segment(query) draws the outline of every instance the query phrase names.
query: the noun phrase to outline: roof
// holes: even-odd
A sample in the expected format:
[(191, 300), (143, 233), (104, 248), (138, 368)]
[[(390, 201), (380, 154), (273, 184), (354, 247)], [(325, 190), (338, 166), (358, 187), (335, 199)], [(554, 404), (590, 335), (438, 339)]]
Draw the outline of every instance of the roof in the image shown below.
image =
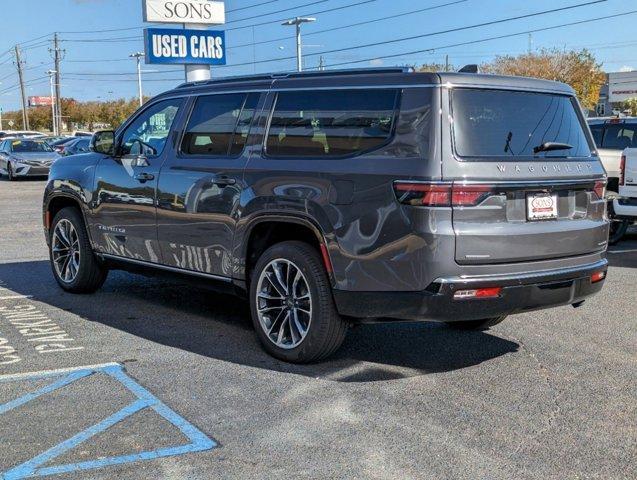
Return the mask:
[(179, 85), (171, 92), (182, 91), (198, 92), (212, 88), (216, 90), (225, 90), (235, 88), (240, 85), (240, 89), (259, 89), (292, 85), (296, 88), (307, 88), (339, 86), (376, 85), (428, 85), (450, 84), (460, 86), (480, 86), (494, 88), (552, 92), (571, 95), (575, 93), (571, 87), (563, 83), (546, 80), (524, 77), (506, 76), (476, 73), (424, 72), (416, 72), (409, 68), (395, 67), (397, 68), (374, 68), (278, 73), (216, 78), (206, 81), (190, 82)]

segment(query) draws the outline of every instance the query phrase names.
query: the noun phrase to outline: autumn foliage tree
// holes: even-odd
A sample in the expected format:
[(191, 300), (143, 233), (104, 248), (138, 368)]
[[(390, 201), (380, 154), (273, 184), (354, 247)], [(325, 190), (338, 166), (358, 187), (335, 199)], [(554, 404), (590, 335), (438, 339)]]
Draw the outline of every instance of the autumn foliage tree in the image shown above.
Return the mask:
[(600, 90), (605, 81), (605, 75), (595, 57), (587, 49), (570, 51), (555, 49), (543, 49), (539, 51), (515, 56), (508, 55), (495, 57), (494, 61), (481, 65), (482, 70), (487, 73), (533, 77), (563, 82), (568, 84), (574, 89), (583, 108), (592, 110), (598, 102)]

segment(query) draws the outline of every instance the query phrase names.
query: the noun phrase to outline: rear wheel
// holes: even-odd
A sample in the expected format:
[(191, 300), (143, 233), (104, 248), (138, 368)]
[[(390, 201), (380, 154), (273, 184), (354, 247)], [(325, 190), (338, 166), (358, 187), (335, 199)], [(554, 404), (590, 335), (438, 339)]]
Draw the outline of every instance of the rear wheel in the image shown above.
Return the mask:
[(333, 300), (329, 280), (318, 252), (308, 244), (297, 241), (287, 241), (275, 245), (266, 250), (259, 259), (251, 276), (250, 299), (252, 318), (257, 335), (265, 350), (275, 357), (285, 361), (296, 363), (307, 363), (322, 360), (336, 351), (343, 342), (348, 324), (337, 312)]
[(64, 290), (75, 293), (92, 293), (102, 286), (107, 276), (107, 269), (100, 264), (92, 251), (83, 220), (79, 211), (71, 206), (59, 211), (55, 216), (51, 226), (49, 247), (51, 264), (55, 279)]
[(447, 322), (448, 325), (454, 328), (462, 330), (473, 330), (480, 331), (487, 330), (492, 327), (504, 321), (507, 317), (506, 315), (502, 316), (485, 319), (461, 321)]
[(616, 244), (622, 239), (631, 223), (627, 220), (618, 219), (616, 216), (613, 205), (613, 200), (619, 195), (614, 192), (608, 192), (606, 196), (610, 199), (607, 204), (607, 211), (610, 222), (608, 243), (612, 245)]

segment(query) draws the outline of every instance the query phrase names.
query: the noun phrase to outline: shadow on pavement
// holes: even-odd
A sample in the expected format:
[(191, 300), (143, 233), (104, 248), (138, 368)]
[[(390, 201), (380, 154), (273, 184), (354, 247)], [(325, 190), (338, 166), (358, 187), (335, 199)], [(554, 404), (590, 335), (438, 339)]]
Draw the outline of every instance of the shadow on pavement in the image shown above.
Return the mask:
[(621, 241), (610, 247), (608, 254), (609, 265), (616, 267), (633, 268), (637, 268), (637, 225), (633, 225), (628, 231)]
[[(430, 322), (363, 325), (352, 328), (342, 348), (332, 357), (323, 363), (311, 365), (292, 365), (273, 359), (260, 348), (252, 329), (247, 301), (175, 282), (114, 271), (100, 291), (91, 295), (74, 295), (63, 292), (54, 280), (47, 261), (0, 264), (0, 286), (22, 295), (32, 295), (33, 299), (73, 313), (91, 322), (97, 322), (150, 341), (229, 362), (278, 371), (347, 382), (365, 382), (396, 379), (469, 367), (518, 350), (518, 344), (483, 332), (466, 332), (450, 329), (447, 325)], [(96, 330), (96, 341), (106, 343)]]

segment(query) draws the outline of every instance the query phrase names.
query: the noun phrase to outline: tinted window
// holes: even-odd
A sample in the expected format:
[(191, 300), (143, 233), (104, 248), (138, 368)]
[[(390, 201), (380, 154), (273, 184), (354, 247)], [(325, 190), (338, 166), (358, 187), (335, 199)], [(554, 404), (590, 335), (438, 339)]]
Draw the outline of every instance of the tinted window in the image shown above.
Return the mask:
[(267, 155), (274, 156), (335, 157), (354, 154), (374, 149), (386, 143), (392, 134), (397, 95), (397, 90), (345, 90), (341, 91), (322, 91), (282, 92), (278, 94), (267, 138)]
[[(540, 157), (544, 158), (581, 156), (586, 157), (590, 156), (590, 150), (581, 120), (576, 111), (577, 105), (569, 96), (522, 92), (468, 89), (456, 89), (452, 94), (454, 134), (456, 151), (461, 157), (498, 157), (499, 162), (504, 157)], [(534, 153), (534, 148), (546, 142), (566, 143), (572, 148)]]
[(48, 144), (43, 141), (23, 140), (15, 140), (11, 142), (11, 150), (15, 153), (43, 152), (52, 152), (51, 148)]
[(637, 147), (637, 125), (620, 123), (618, 124), (607, 124), (605, 130), (603, 141), (603, 148), (622, 150), (626, 148), (632, 148)]
[(593, 125), (589, 125), (595, 144), (598, 148), (601, 148), (603, 133), (603, 124), (595, 124)]
[(161, 101), (142, 112), (126, 129), (122, 137), (121, 146), (121, 155), (140, 155), (153, 156), (160, 155), (164, 148), (172, 124), (182, 102), (182, 99), (171, 99), (169, 100)]
[(188, 123), (182, 146), (182, 151), (187, 154), (206, 155), (239, 155), (245, 145), (256, 106), (260, 94), (229, 94), (206, 96), (198, 98)]

